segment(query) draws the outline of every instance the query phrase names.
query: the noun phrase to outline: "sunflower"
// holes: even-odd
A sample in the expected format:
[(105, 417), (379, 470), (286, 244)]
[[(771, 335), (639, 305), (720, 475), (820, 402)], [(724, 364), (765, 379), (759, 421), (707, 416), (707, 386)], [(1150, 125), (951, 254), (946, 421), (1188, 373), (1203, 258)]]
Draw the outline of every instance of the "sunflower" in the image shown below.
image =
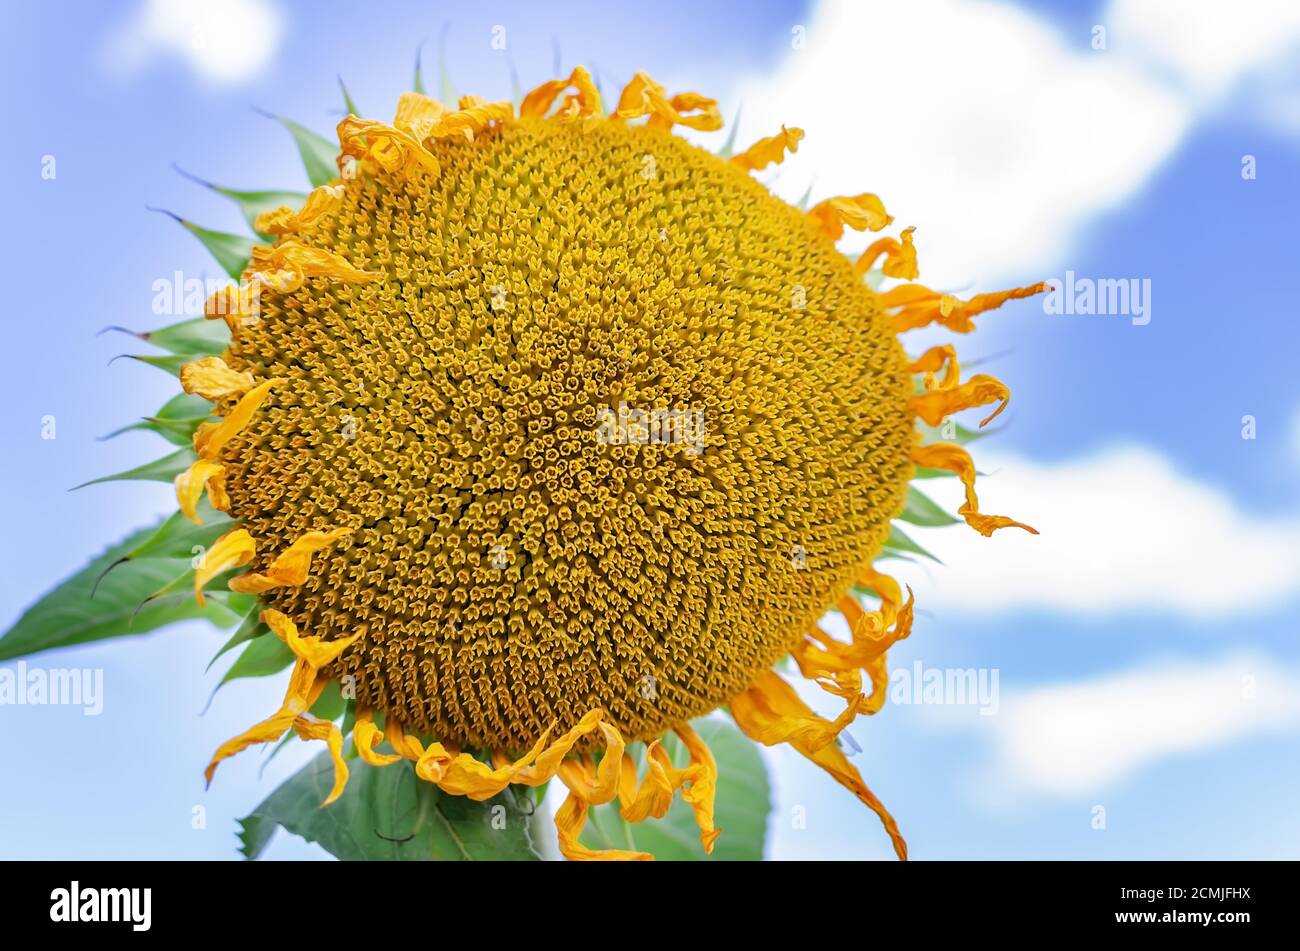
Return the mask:
[[(912, 228), (875, 241), (855, 262), (835, 249), (846, 229), (882, 232), (894, 221), (875, 194), (830, 197), (804, 210), (779, 200), (751, 175), (795, 154), (804, 132), (787, 127), (735, 154), (706, 152), (673, 131), (720, 129), (718, 103), (697, 93), (673, 93), (639, 72), (609, 108), (582, 67), (509, 103), (464, 96), (451, 107), (416, 91), (401, 95), (391, 124), (348, 114), (338, 125), (337, 174), (297, 202), (260, 211), (241, 280), (208, 298), (204, 316), (229, 330), (224, 349), (178, 366), (184, 394), (211, 401), (211, 416), (192, 431), (193, 462), (174, 479), (181, 514), (197, 523), (216, 514), (225, 526), (192, 572), (198, 604), (223, 580), (294, 657), (281, 707), (215, 751), (205, 777), (237, 752), (294, 735), (326, 743), (334, 767), (328, 806), (347, 786), (350, 760), (384, 768), (401, 761), (444, 794), (485, 801), (512, 787), (562, 782), (568, 793), (555, 818), (561, 852), (570, 859), (651, 859), (642, 850), (594, 849), (579, 840), (591, 805), (613, 803), (627, 823), (664, 816), (678, 792), (691, 809), (706, 853), (722, 832), (713, 821), (718, 765), (690, 721), (721, 709), (761, 745), (790, 744), (877, 814), (901, 859), (906, 842), (836, 740), (853, 720), (882, 709), (888, 648), (911, 632), (913, 597), (873, 564), (898, 548), (895, 528), (915, 477), (955, 473), (966, 489), (959, 516), (982, 535), (1021, 523), (979, 511), (973, 462), (959, 442), (934, 439), (951, 415), (978, 406), (1006, 407), (1008, 388), (983, 373), (964, 380), (951, 345), (908, 356), (897, 335), (933, 324), (966, 334), (978, 314), (1044, 289), (1040, 284), (962, 301), (919, 284)], [(789, 683), (793, 669), (844, 704), (833, 720), (816, 715)], [(353, 704), (344, 728), (311, 712), (333, 682)], [(818, 624), (835, 608), (848, 620), (849, 640), (835, 639)], [(672, 733), (688, 755), (676, 762), (664, 745)]]

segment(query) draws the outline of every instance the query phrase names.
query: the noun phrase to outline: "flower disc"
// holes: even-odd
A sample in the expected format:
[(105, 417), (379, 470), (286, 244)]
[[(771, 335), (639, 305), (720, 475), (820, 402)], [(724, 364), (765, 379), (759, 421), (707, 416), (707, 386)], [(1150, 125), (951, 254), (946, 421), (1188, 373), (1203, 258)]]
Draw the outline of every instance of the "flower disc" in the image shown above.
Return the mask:
[(645, 739), (727, 702), (788, 651), (850, 587), (880, 548), (903, 503), (914, 439), (909, 364), (871, 292), (825, 235), (736, 166), (656, 128), (520, 119), (474, 136), (430, 142), (439, 170), (366, 168), (345, 187), (339, 208), (296, 236), (382, 278), (365, 284), (314, 278), (288, 294), (265, 288), (258, 320), (236, 328), (227, 359), (233, 369), (277, 382), (260, 411), (220, 450), (232, 512), (259, 541), (256, 569), (308, 531), (347, 527), (354, 534), (317, 554), (305, 584), (271, 589), (262, 598), (310, 634), (331, 640), (360, 635), (332, 666), (333, 676), (353, 677), (357, 699), (447, 744), (517, 750), (601, 707), (628, 739)]

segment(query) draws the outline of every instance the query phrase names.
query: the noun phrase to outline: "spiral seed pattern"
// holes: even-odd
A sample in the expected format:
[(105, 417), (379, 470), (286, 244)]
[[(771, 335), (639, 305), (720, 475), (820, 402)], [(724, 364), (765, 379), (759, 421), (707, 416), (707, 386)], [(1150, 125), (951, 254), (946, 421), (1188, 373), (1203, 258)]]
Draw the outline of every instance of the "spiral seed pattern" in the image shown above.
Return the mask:
[[(463, 746), (519, 750), (601, 706), (627, 739), (648, 739), (726, 702), (774, 662), (845, 593), (877, 552), (903, 503), (913, 436), (908, 363), (871, 293), (826, 237), (739, 168), (662, 130), (633, 126), (519, 119), (474, 137), (430, 143), (441, 171), (371, 169), (347, 182), (339, 207), (295, 236), (384, 278), (365, 284), (313, 278), (291, 293), (262, 292), (260, 320), (237, 329), (226, 359), (235, 370), (281, 380), (250, 424), (221, 450), (232, 511), (258, 541), (257, 570), (305, 532), (346, 526), (355, 533), (316, 555), (307, 582), (261, 596), (305, 632), (332, 640), (360, 633), (329, 672), (354, 679), (357, 697), (419, 733)], [(635, 428), (610, 442), (599, 425), (620, 407), (703, 414), (702, 452), (682, 443), (641, 443)]]

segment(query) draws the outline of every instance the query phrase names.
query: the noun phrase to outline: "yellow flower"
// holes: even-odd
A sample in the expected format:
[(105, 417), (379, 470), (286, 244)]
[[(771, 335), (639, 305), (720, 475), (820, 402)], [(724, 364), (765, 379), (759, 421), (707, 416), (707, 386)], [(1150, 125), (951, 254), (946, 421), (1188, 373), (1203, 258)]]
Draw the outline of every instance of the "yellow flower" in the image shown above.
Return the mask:
[[(647, 859), (645, 852), (594, 852), (577, 841), (590, 805), (615, 801), (628, 822), (663, 816), (679, 791), (694, 812), (706, 852), (721, 834), (713, 822), (717, 764), (688, 721), (725, 707), (745, 734), (764, 744), (790, 743), (880, 816), (901, 858), (907, 850), (895, 823), (836, 745), (839, 732), (884, 702), (886, 648), (910, 633), (912, 598), (874, 567), (917, 465), (954, 471), (968, 487), (961, 515), (983, 534), (1017, 522), (979, 512), (970, 457), (956, 444), (923, 444), (917, 421), (936, 426), (956, 411), (1007, 400), (1006, 386), (984, 374), (963, 382), (951, 346), (910, 359), (895, 334), (936, 321), (964, 333), (977, 313), (1038, 287), (962, 302), (911, 284), (878, 295), (862, 278), (882, 255), (884, 275), (908, 281), (918, 276), (911, 229), (876, 242), (855, 268), (833, 245), (846, 228), (882, 230), (893, 220), (875, 194), (827, 198), (805, 213), (777, 199), (749, 175), (794, 153), (804, 132), (790, 126), (727, 161), (674, 135), (674, 125), (718, 129), (717, 103), (696, 93), (672, 94), (641, 72), (606, 115), (592, 78), (581, 68), (526, 95), (519, 110), (467, 96), (453, 108), (413, 92), (402, 96), (393, 125), (350, 116), (340, 123), (340, 178), (313, 191), (300, 211), (282, 207), (257, 219), (275, 244), (255, 249), (240, 291), (224, 290), (207, 312), (232, 319), (228, 352), (182, 369), (185, 390), (211, 398), (220, 419), (195, 433), (198, 462), (176, 481), (181, 508), (192, 517), (202, 490), (239, 524), (203, 558), (197, 591), (222, 571), (252, 563), (229, 587), (262, 599), (265, 621), (299, 659), (282, 709), (217, 751), (207, 774), (226, 756), (289, 732), (329, 742), (336, 766), (333, 800), (348, 778), (337, 729), (305, 716), (326, 681), (343, 677), (356, 690), (356, 754), (373, 767), (408, 759), (419, 777), (451, 794), (486, 800), (511, 784), (538, 786), (558, 777), (570, 791), (557, 817), (561, 850), (571, 858)], [(833, 721), (816, 715), (772, 666), (786, 656), (844, 706)], [(835, 641), (817, 623), (837, 606), (850, 621), (851, 640)], [(658, 741), (675, 731), (690, 761), (675, 767)], [(624, 747), (635, 740), (648, 744), (643, 776)], [(880, 607), (863, 609), (854, 586), (874, 591)], [(257, 286), (257, 314), (241, 304)]]

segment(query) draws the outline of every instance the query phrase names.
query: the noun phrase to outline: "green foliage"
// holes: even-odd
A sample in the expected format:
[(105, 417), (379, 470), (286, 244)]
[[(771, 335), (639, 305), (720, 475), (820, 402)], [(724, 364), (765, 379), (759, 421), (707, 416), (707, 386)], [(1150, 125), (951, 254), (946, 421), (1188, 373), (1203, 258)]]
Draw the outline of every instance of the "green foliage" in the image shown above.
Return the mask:
[[(0, 640), (0, 661), (26, 656), (46, 650), (110, 638), (143, 634), (176, 621), (203, 617), (220, 627), (232, 626), (248, 607), (235, 598), (212, 598), (203, 609), (191, 598), (145, 603), (147, 598), (170, 583), (190, 566), (188, 558), (146, 558), (124, 561), (130, 553), (158, 530), (148, 527), (131, 534), (40, 598)], [(113, 571), (107, 569), (122, 561)]]
[(417, 779), (411, 764), (405, 760), (386, 767), (372, 767), (356, 758), (349, 761), (350, 779), (344, 792), (334, 804), (320, 808), (333, 783), (333, 765), (327, 753), (322, 753), (277, 789), (248, 816), (240, 820), (241, 851), (248, 860), (260, 856), (279, 827), (319, 845), (337, 858), (348, 860), (535, 860), (541, 857), (530, 835), (531, 816), (535, 808), (527, 790), (508, 789), (485, 803), (443, 794), (435, 785)]

